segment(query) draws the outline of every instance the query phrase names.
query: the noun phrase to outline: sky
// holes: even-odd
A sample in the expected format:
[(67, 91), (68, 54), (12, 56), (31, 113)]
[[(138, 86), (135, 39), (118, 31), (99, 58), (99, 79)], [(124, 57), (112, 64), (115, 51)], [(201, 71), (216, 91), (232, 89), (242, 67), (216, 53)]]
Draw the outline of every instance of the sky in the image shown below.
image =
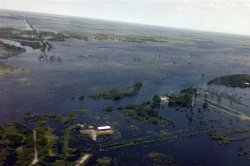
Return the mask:
[(37, 12), (44, 13), (64, 15), (83, 17), (111, 20), (117, 21), (137, 23), (170, 27), (207, 31), (227, 33), (246, 35), (250, 35), (250, 0), (0, 0), (0, 9), (6, 9)]

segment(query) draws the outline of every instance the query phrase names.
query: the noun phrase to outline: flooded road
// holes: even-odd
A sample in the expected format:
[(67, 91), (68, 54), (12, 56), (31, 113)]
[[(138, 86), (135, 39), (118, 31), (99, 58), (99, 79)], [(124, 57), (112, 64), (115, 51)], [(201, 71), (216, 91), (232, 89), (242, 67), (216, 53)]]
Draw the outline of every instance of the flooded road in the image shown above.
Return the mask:
[[(82, 136), (71, 138), (69, 145), (72, 148), (88, 149), (84, 146), (90, 146), (93, 157), (87, 164), (92, 165), (96, 164), (98, 158), (105, 157), (110, 157), (114, 165), (139, 165), (151, 151), (167, 155), (179, 161), (180, 165), (249, 165), (249, 155), (236, 155), (242, 146), (248, 151), (250, 147), (249, 139), (238, 140), (229, 144), (222, 145), (212, 138), (209, 132), (196, 134), (199, 131), (230, 130), (242, 128), (248, 129), (250, 125), (249, 118), (250, 114), (249, 109), (250, 92), (249, 88), (244, 89), (219, 86), (205, 84), (210, 80), (219, 76), (238, 73), (249, 74), (250, 54), (250, 39), (246, 37), (169, 29), (154, 27), (147, 27), (129, 24), (127, 25), (86, 19), (53, 17), (44, 15), (32, 16), (26, 13), (25, 17), (31, 21), (33, 26), (40, 31), (70, 34), (77, 34), (82, 37), (85, 33), (100, 34), (111, 34), (115, 36), (123, 35), (119, 40), (93, 39), (91, 35), (86, 40), (69, 37), (64, 40), (49, 40), (49, 35), (44, 32), (43, 43), (48, 42), (52, 47), (47, 53), (47, 58), (40, 59), (43, 54), (39, 49), (35, 49), (25, 46), (26, 52), (2, 61), (5, 63), (25, 70), (19, 74), (0, 77), (0, 122), (3, 126), (14, 120), (25, 123), (24, 117), (28, 113), (35, 115), (54, 114), (67, 115), (77, 110), (88, 109), (88, 115), (78, 115), (74, 123), (81, 123), (89, 125), (109, 125), (115, 128), (115, 138), (105, 137), (98, 137), (96, 142), (86, 141)], [(241, 103), (231, 102), (225, 98), (221, 98), (213, 94), (209, 94), (206, 100), (211, 102), (208, 108), (203, 108), (203, 98), (197, 102), (193, 102), (193, 109), (163, 105), (156, 108), (161, 116), (172, 121), (174, 125), (170, 126), (156, 125), (134, 119), (128, 116), (124, 116), (118, 108), (136, 104), (141, 104), (151, 100), (156, 94), (161, 96), (175, 94), (188, 87), (197, 87), (199, 91), (208, 90), (218, 94), (225, 92), (238, 98)], [(120, 100), (96, 100), (89, 97), (111, 89), (126, 89), (137, 81), (141, 81), (143, 86), (139, 94), (132, 97), (126, 97)], [(139, 144), (143, 137), (154, 134), (162, 135), (184, 130), (182, 131), (191, 131), (187, 137), (172, 134), (170, 139), (154, 141), (144, 144)], [(111, 146), (113, 142), (109, 143), (109, 139), (115, 139), (122, 143), (122, 148), (112, 149), (105, 151), (99, 151), (98, 146), (101, 142)], [(36, 145), (37, 133), (33, 129), (34, 151), (33, 165), (39, 161), (39, 150)], [(57, 123), (48, 120), (58, 136), (64, 134), (65, 129)], [(154, 41), (147, 40), (142, 42), (137, 42), (142, 36), (153, 36)], [(136, 41), (123, 41), (126, 36), (134, 36), (139, 35)], [(10, 22), (18, 27), (27, 26), (21, 21)], [(126, 140), (134, 140), (135, 146), (126, 146)], [(242, 136), (233, 133), (231, 137), (235, 140)], [(108, 107), (112, 107), (113, 111), (109, 112), (102, 111)], [(163, 37), (167, 39), (163, 42), (154, 40)], [(88, 156), (83, 156), (79, 163), (83, 163)], [(219, 109), (213, 102), (224, 107)], [(52, 156), (49, 160), (54, 161), (56, 157)], [(19, 47), (20, 43), (12, 41)], [(224, 110), (228, 108), (235, 113)], [(244, 138), (250, 135), (245, 132)], [(5, 19), (0, 17), (0, 22)], [(79, 96), (84, 96), (80, 101)], [(0, 23), (0, 27), (5, 26)]]

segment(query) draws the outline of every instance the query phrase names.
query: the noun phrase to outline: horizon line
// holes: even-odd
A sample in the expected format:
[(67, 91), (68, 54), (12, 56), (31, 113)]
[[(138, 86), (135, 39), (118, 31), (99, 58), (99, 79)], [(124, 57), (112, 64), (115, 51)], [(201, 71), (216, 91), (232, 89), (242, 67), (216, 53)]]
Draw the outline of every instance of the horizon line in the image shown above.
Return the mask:
[(114, 22), (122, 24), (135, 24), (141, 26), (146, 25), (144, 26), (149, 26), (154, 27), (166, 29), (173, 29), (181, 31), (191, 31), (201, 33), (210, 33), (218, 35), (228, 35), (237, 36), (246, 37), (250, 37), (250, 34), (247, 34), (231, 33), (226, 32), (210, 31), (198, 29), (184, 28), (179, 27), (175, 27), (160, 25), (150, 24), (134, 22), (124, 21), (115, 20), (105, 19), (100, 18), (88, 17), (72, 15), (59, 14), (53, 13), (47, 13), (32, 11), (22, 10), (18, 10), (8, 9), (0, 8), (0, 11), (3, 10), (12, 12), (31, 13), (43, 15), (57, 16), (62, 17), (70, 17), (84, 19), (91, 19), (99, 21)]

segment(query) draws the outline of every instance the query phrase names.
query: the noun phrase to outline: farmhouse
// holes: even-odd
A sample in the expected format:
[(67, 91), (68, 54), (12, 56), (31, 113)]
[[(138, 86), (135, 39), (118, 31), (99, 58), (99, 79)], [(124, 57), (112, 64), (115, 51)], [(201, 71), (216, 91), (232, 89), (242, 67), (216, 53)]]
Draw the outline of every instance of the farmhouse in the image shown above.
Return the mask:
[(112, 130), (111, 129), (111, 127), (109, 126), (100, 126), (96, 128), (98, 129), (98, 131)]
[(160, 96), (161, 103), (169, 103), (169, 97), (165, 96)]
[(114, 132), (110, 126), (102, 126), (96, 127), (89, 125), (77, 124), (77, 128), (78, 128), (81, 134), (88, 135), (93, 141), (97, 141), (97, 137), (99, 136), (108, 135), (114, 134), (112, 133)]

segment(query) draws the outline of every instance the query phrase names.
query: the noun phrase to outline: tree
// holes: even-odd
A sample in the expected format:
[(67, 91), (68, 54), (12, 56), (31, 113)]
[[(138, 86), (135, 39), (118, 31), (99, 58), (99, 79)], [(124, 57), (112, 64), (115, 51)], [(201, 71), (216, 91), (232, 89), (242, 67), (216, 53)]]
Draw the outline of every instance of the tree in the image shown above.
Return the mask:
[(161, 98), (157, 95), (155, 95), (152, 100), (154, 105), (156, 104), (160, 104), (161, 102)]

